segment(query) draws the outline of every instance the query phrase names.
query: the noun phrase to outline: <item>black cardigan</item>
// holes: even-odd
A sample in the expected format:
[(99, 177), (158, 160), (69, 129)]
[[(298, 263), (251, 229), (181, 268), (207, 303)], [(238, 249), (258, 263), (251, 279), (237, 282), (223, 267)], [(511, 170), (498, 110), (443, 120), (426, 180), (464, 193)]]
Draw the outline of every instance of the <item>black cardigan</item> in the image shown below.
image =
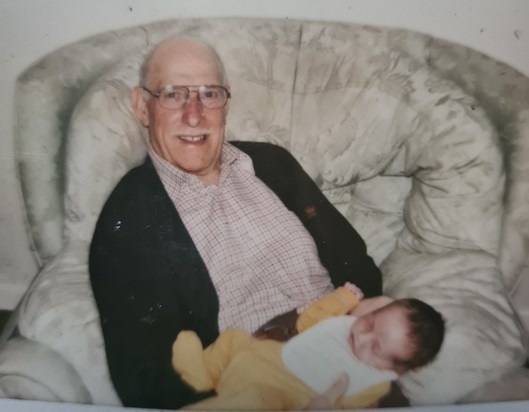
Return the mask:
[[(195, 330), (206, 348), (218, 335), (218, 299), (207, 270), (190, 236), (162, 184), (151, 162), (148, 158), (144, 164), (130, 171), (118, 184), (105, 204), (96, 227), (90, 250), (89, 266), (91, 283), (99, 311), (110, 373), (118, 395), (126, 406), (161, 408), (178, 408), (212, 394), (198, 394), (182, 382), (171, 366), (171, 346), (180, 330)], [(296, 214), (315, 240), (321, 262), (326, 267), (335, 286), (351, 281), (359, 286), (368, 297), (382, 293), (381, 273), (366, 252), (365, 243), (347, 221), (325, 197), (288, 151), (268, 143), (232, 142), (235, 146), (247, 153), (252, 159), (256, 175), (281, 199), (287, 208)]]

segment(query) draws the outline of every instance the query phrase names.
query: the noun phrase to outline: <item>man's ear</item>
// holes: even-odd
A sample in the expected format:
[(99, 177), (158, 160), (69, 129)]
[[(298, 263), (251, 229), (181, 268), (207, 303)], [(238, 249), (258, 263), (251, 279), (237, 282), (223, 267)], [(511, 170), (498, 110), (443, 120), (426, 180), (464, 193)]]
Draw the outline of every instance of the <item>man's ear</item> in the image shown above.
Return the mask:
[(131, 107), (133, 112), (135, 116), (141, 124), (145, 127), (149, 127), (149, 113), (146, 100), (144, 98), (142, 89), (138, 86), (135, 86), (131, 92)]
[[(224, 108), (225, 119), (229, 111), (231, 97), (227, 102), (225, 107)], [(231, 93), (231, 89), (229, 85), (227, 85), (223, 86)]]

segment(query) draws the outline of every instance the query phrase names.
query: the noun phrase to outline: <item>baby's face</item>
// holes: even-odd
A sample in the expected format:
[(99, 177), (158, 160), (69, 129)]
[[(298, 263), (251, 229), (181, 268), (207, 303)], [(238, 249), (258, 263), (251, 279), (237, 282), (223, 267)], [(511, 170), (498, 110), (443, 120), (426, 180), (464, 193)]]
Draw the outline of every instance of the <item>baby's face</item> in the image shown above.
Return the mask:
[(354, 354), (361, 362), (378, 369), (385, 370), (392, 370), (400, 374), (405, 371), (394, 362), (397, 360), (408, 360), (413, 354), (413, 346), (408, 335), (409, 329), (409, 324), (406, 315), (406, 309), (390, 304), (360, 317), (353, 323), (349, 337), (349, 343)]

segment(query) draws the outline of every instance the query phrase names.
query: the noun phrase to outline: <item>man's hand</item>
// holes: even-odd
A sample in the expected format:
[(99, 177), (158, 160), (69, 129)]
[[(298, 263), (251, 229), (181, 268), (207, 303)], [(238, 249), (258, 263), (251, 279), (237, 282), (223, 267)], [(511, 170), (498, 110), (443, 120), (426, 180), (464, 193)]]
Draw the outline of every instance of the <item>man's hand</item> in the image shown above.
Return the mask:
[(296, 326), (296, 322), (298, 315), (296, 310), (294, 310), (278, 316), (267, 322), (252, 335), (259, 339), (270, 339), (282, 342), (289, 340), (292, 337), (297, 334)]
[(303, 410), (319, 410), (336, 409), (338, 401), (342, 398), (346, 391), (349, 384), (349, 376), (345, 373), (341, 373), (337, 378), (325, 391), (315, 396), (311, 400), (306, 406)]

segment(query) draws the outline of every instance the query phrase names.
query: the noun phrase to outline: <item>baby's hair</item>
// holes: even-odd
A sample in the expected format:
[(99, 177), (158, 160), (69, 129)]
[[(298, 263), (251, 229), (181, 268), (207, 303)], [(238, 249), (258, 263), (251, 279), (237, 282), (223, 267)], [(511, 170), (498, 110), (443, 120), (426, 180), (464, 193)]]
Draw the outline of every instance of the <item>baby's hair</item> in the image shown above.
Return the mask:
[(445, 335), (445, 321), (442, 315), (430, 305), (418, 299), (412, 298), (395, 300), (393, 304), (406, 308), (410, 331), (408, 332), (414, 346), (414, 352), (410, 359), (404, 360), (396, 360), (397, 364), (407, 370), (422, 367), (433, 361), (439, 352)]

